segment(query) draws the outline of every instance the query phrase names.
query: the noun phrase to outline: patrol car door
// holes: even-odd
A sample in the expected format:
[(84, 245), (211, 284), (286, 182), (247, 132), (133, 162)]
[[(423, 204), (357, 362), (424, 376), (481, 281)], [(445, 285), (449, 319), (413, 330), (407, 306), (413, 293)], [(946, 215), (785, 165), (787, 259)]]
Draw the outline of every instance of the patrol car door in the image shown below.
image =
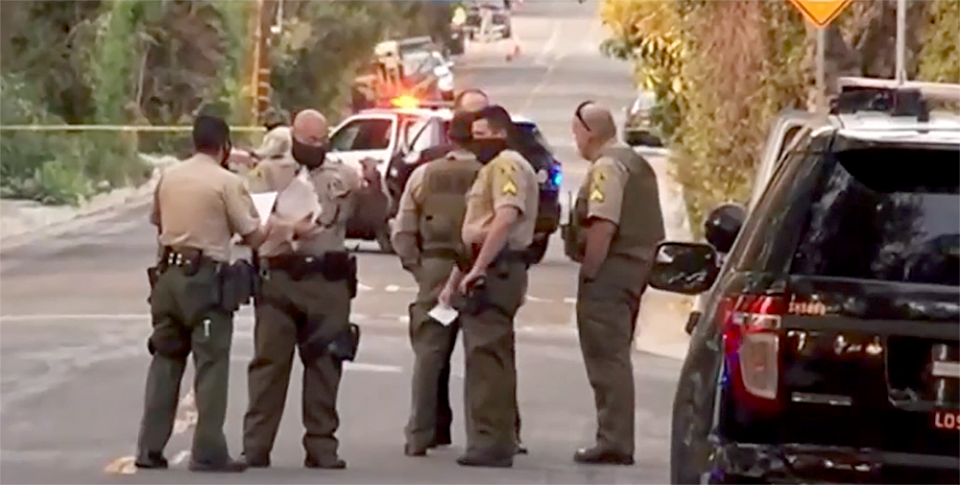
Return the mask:
[(376, 113), (362, 113), (348, 118), (333, 130), (330, 137), (330, 156), (341, 161), (362, 173), (361, 160), (369, 158), (377, 161), (376, 169), (382, 178), (387, 169), (387, 165), (392, 155), (398, 148), (398, 119), (396, 115)]
[(758, 162), (753, 191), (748, 207), (748, 213), (753, 208), (774, 174), (779, 162), (789, 150), (790, 146), (799, 139), (801, 134), (808, 130), (815, 120), (817, 115), (811, 112), (790, 110), (780, 115), (771, 128), (762, 156)]

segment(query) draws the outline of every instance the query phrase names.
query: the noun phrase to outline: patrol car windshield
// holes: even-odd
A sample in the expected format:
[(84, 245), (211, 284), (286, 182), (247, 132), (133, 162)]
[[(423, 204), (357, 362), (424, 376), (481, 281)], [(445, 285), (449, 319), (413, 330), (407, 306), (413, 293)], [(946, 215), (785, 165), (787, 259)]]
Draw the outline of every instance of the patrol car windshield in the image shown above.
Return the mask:
[(960, 151), (957, 147), (925, 148), (870, 147), (839, 152), (826, 164), (813, 192), (806, 227), (795, 255), (792, 273), (799, 274), (874, 280), (960, 286), (960, 161)]
[(411, 75), (431, 73), (437, 67), (441, 65), (439, 59), (431, 51), (423, 50), (417, 50), (404, 55), (403, 60), (403, 67), (406, 74)]

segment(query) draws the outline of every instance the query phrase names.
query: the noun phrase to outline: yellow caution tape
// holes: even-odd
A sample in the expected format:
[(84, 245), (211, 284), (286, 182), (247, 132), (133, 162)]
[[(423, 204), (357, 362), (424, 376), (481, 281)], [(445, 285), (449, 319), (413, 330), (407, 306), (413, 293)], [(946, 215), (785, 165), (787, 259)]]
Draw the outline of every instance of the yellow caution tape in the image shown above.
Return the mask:
[[(0, 131), (97, 131), (120, 132), (190, 132), (194, 128), (191, 126), (174, 125), (166, 126), (144, 125), (71, 125), (67, 124), (61, 125), (35, 125), (0, 125)], [(259, 126), (234, 126), (229, 128), (233, 132), (263, 132), (266, 128)]]

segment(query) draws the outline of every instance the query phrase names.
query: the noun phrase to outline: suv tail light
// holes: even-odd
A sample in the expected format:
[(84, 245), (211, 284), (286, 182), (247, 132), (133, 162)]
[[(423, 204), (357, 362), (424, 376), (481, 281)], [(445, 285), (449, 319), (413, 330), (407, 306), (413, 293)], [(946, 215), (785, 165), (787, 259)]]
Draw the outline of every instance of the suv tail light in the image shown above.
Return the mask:
[(781, 317), (785, 312), (786, 306), (784, 297), (753, 295), (733, 295), (725, 298), (721, 305), (722, 330), (724, 351), (728, 372), (727, 377), (731, 379), (733, 395), (738, 405), (742, 405), (755, 412), (770, 413), (780, 410), (778, 394), (781, 327)]

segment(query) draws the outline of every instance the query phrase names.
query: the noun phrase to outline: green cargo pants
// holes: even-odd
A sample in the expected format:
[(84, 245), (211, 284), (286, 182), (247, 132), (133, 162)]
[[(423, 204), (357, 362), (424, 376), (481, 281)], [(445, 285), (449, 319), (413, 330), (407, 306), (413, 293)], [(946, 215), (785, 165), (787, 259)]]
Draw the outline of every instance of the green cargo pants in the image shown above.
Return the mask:
[(304, 367), (302, 398), (302, 419), (306, 431), (302, 441), (308, 460), (324, 466), (338, 459), (338, 441), (335, 434), (339, 426), (339, 417), (336, 405), (339, 386), (342, 374), (342, 363), (324, 351), (316, 342), (327, 341), (349, 324), (350, 300), (348, 281), (329, 281), (317, 272), (295, 281), (283, 270), (270, 270), (262, 280), (260, 293), (255, 305), (254, 356), (248, 368), (249, 405), (244, 420), (243, 446), (245, 455), (250, 461), (268, 457), (273, 447), (284, 408), (292, 367), (293, 352), (296, 346)]
[(452, 412), (449, 402), (450, 359), (453, 352), (460, 324), (455, 322), (448, 326), (441, 325), (428, 316), (428, 312), (437, 304), (438, 296), (454, 265), (453, 261), (447, 258), (424, 257), (414, 272), (419, 288), (417, 298), (409, 307), (410, 322), (409, 333), (415, 357), (411, 393), (411, 410), (405, 433), (408, 446), (420, 450), (426, 449), (436, 440), (449, 441)]
[(517, 443), (519, 422), (517, 418), (515, 346), (514, 318), (522, 303), (527, 283), (527, 265), (521, 262), (505, 262), (490, 270), (486, 284), (487, 304), (476, 314), (460, 314), (465, 354), (465, 374), (464, 395), (467, 426), (467, 451), (490, 451), (500, 454), (513, 454)]
[(596, 444), (603, 449), (633, 456), (634, 451), (635, 403), (634, 384), (631, 354), (641, 298), (646, 284), (651, 263), (612, 255), (602, 265), (596, 277), (589, 281), (580, 277), (576, 310), (579, 338), (588, 378), (594, 392), (598, 423)]
[(198, 418), (192, 446), (192, 459), (198, 462), (220, 464), (229, 458), (223, 430), (227, 408), (230, 356), (233, 328), (232, 314), (219, 310), (219, 279), (216, 265), (208, 262), (201, 265), (196, 274), (188, 276), (182, 268), (174, 266), (167, 269), (158, 279), (151, 293), (150, 301), (153, 332), (148, 343), (153, 355), (147, 375), (144, 411), (138, 439), (138, 456), (162, 453), (172, 433), (179, 399), (180, 386), (188, 355), (192, 352), (196, 371), (194, 385)]

